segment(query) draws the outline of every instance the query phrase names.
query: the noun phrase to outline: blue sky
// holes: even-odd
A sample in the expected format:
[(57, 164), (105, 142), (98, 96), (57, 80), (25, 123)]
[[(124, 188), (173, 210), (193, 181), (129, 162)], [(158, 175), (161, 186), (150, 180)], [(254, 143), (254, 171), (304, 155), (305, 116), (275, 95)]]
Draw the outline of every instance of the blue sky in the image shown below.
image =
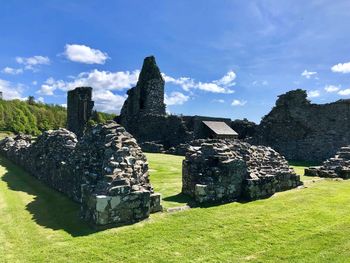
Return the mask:
[(189, 0), (107, 1), (1, 1), (0, 32), (0, 88), (4, 93), (5, 99), (22, 98), (33, 95), (39, 100), (49, 103), (66, 104), (66, 91), (80, 85), (91, 85), (94, 89), (94, 98), (99, 111), (118, 112), (124, 100), (127, 89), (134, 86), (145, 55), (154, 55), (166, 81), (166, 100), (169, 112), (178, 114), (219, 116), (233, 118), (247, 118), (257, 122), (270, 111), (278, 95), (296, 88), (307, 89), (311, 102), (324, 103), (350, 97), (350, 36), (349, 32), (350, 16), (350, 1), (303, 1), (299, 0), (289, 1)]

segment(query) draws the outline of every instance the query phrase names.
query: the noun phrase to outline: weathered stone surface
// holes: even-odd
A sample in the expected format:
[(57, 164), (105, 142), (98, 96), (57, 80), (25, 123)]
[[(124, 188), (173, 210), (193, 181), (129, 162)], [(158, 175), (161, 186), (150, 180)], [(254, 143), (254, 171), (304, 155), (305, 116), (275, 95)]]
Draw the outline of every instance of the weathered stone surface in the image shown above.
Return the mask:
[(92, 100), (92, 87), (79, 87), (73, 90), (68, 91), (67, 104), (67, 129), (75, 133), (78, 137), (82, 137), (84, 133), (87, 123), (92, 115), (92, 110), (94, 106), (94, 102)]
[(40, 180), (74, 200), (81, 203), (81, 214), (84, 219), (98, 225), (132, 223), (148, 217), (151, 212), (161, 211), (160, 195), (154, 193), (148, 177), (148, 164), (145, 156), (133, 137), (121, 126), (113, 121), (104, 125), (100, 124), (88, 130), (79, 142), (75, 134), (65, 129), (44, 132), (33, 144), (30, 137), (21, 135), (14, 138), (6, 138), (0, 142), (0, 152), (21, 166)]
[(297, 187), (302, 184), (299, 177), (288, 165), (287, 161), (279, 154), (271, 148), (263, 146), (255, 146), (236, 140), (199, 140), (193, 142), (186, 155), (186, 158), (183, 162), (183, 183), (182, 192), (191, 196), (199, 203), (206, 202), (229, 201), (239, 198), (256, 199), (267, 197), (277, 192)]
[(350, 111), (348, 110), (350, 106), (350, 100), (340, 100), (336, 102), (320, 105), (311, 103), (307, 99), (306, 91), (301, 89), (288, 92), (280, 96), (271, 112), (264, 117), (259, 126), (252, 142), (256, 144), (268, 145), (283, 155), (289, 160), (294, 160), (314, 162), (321, 162), (334, 155), (338, 149), (342, 146), (350, 144)]
[(341, 147), (334, 157), (330, 158), (323, 162), (321, 166), (316, 167), (312, 167), (305, 169), (305, 175), (308, 176), (314, 176), (332, 178), (337, 178), (350, 179), (350, 146), (344, 146), (346, 147)]

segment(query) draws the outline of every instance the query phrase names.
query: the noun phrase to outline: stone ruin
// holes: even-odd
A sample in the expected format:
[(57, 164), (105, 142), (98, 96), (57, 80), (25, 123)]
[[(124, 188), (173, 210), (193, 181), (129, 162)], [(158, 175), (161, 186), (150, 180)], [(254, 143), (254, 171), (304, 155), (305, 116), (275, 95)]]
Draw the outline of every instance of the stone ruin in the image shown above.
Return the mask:
[(94, 106), (94, 102), (92, 100), (92, 87), (79, 87), (72, 90), (68, 91), (67, 104), (67, 129), (75, 133), (78, 137), (82, 137), (84, 133), (86, 126), (92, 115), (92, 111)]
[[(177, 152), (175, 148), (182, 144), (188, 143), (195, 139), (204, 138), (208, 138), (209, 135), (204, 121), (219, 122), (226, 124), (232, 128), (232, 123), (231, 119), (200, 116), (179, 116), (166, 114), (164, 99), (164, 88), (165, 82), (153, 56), (145, 57), (137, 85), (127, 92), (128, 97), (123, 106), (120, 115), (116, 120), (129, 132), (136, 138), (145, 151), (160, 152)], [(235, 122), (235, 126), (246, 133), (250, 134), (247, 128), (247, 122)]]
[(183, 162), (182, 188), (182, 192), (193, 197), (198, 203), (231, 201), (242, 198), (252, 200), (264, 198), (272, 195), (277, 192), (294, 188), (302, 185), (300, 178), (289, 166), (285, 158), (269, 147), (261, 146), (253, 146), (247, 143), (237, 140), (223, 140), (216, 139), (212, 140), (200, 140), (194, 141), (189, 149)]
[(314, 162), (321, 162), (334, 155), (340, 147), (350, 144), (350, 113), (349, 109), (350, 105), (350, 100), (340, 100), (332, 103), (322, 104), (313, 104), (308, 100), (306, 91), (298, 89), (291, 91), (279, 96), (275, 106), (262, 120), (258, 127), (252, 143), (269, 146), (285, 156), (288, 160), (292, 160)]
[(31, 174), (51, 187), (63, 193), (73, 200), (81, 203), (81, 212), (82, 218), (96, 225), (123, 224), (129, 224), (147, 218), (151, 212), (161, 211), (160, 196), (154, 192), (148, 178), (148, 164), (145, 156), (133, 137), (122, 127), (113, 121), (104, 125), (100, 124), (88, 130), (84, 136), (78, 140), (75, 134), (65, 129), (45, 132), (32, 142), (31, 137), (20, 135), (14, 138), (6, 138), (0, 141), (0, 153), (16, 163)]
[(305, 176), (313, 176), (331, 178), (337, 178), (350, 179), (350, 146), (344, 146), (346, 147), (341, 147), (334, 157), (330, 158), (322, 163), (322, 165), (317, 167), (310, 167), (306, 169), (305, 170)]

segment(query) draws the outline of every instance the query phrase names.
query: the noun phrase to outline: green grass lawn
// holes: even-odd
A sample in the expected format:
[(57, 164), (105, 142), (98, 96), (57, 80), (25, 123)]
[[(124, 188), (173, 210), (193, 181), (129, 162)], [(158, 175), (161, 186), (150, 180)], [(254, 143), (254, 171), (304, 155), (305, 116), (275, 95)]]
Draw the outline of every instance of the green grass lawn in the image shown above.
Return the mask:
[[(150, 219), (134, 225), (100, 231), (95, 231), (78, 219), (79, 205), (72, 202), (62, 195), (50, 189), (6, 160), (0, 158), (0, 262), (223, 262), (350, 262), (350, 181), (336, 181), (326, 180), (310, 183), (306, 189), (296, 189), (280, 193), (268, 199), (245, 203), (233, 203), (205, 208), (196, 208), (176, 213), (163, 213), (153, 214)], [(181, 165), (182, 157), (154, 154), (147, 154), (152, 171), (151, 179), (156, 191), (162, 192), (167, 207), (185, 204), (186, 200), (177, 195), (181, 188)]]

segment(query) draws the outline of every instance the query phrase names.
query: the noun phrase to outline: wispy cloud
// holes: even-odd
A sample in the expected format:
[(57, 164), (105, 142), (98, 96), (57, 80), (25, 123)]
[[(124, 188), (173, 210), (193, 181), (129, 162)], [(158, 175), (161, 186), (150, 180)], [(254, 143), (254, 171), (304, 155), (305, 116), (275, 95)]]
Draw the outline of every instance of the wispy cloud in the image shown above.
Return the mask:
[(39, 66), (42, 65), (46, 65), (50, 64), (50, 59), (46, 56), (33, 56), (31, 57), (16, 57), (16, 62), (24, 66), (24, 69), (28, 70), (37, 71)]
[(247, 101), (242, 100), (234, 99), (231, 104), (233, 106), (242, 106), (246, 105)]
[(174, 84), (175, 85), (181, 86), (183, 90), (188, 91), (192, 89), (197, 89), (208, 92), (217, 93), (231, 94), (235, 92), (230, 87), (234, 86), (236, 83), (233, 81), (236, 79), (236, 75), (233, 71), (229, 71), (221, 78), (217, 80), (214, 80), (210, 82), (206, 82), (196, 81), (192, 78), (186, 77), (174, 78), (163, 73), (163, 77), (165, 81), (165, 82)]
[(340, 90), (340, 86), (330, 85), (326, 85), (324, 89), (327, 93), (332, 93), (336, 92)]
[(317, 72), (307, 71), (309, 70), (304, 70), (301, 74), (301, 76), (306, 77), (304, 78), (309, 79), (314, 76), (315, 78), (317, 74)]
[(2, 71), (2, 73), (13, 75), (17, 75), (23, 73), (23, 69), (19, 68), (17, 68), (5, 67)]
[(211, 101), (214, 103), (222, 103), (220, 104), (225, 103), (225, 100), (223, 99), (215, 99)]

